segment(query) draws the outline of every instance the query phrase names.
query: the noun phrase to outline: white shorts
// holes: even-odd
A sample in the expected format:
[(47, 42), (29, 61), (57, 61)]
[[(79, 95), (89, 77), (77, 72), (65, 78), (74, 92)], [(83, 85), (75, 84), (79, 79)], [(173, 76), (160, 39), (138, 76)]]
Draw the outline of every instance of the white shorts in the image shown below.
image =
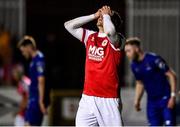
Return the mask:
[(122, 121), (121, 117), (120, 110), (119, 98), (104, 98), (100, 97), (88, 96), (83, 94), (81, 99), (79, 103), (79, 106), (76, 117), (76, 126), (122, 126)]

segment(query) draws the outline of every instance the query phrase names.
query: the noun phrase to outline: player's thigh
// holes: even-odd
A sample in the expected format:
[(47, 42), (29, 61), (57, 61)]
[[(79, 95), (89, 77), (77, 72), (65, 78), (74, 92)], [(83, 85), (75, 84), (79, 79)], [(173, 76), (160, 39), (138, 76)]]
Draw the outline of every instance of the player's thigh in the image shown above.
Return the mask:
[(79, 103), (78, 112), (77, 110), (76, 119), (76, 126), (98, 126), (97, 120), (93, 112), (90, 107), (94, 104), (90, 105), (89, 106), (89, 102), (88, 102), (84, 99), (87, 99), (82, 97)]
[(162, 112), (158, 107), (157, 105), (152, 104), (148, 104), (147, 107), (147, 115), (148, 121), (150, 126), (162, 126), (163, 124)]
[(40, 126), (42, 122), (43, 118), (43, 115), (41, 111), (38, 103), (35, 102), (31, 103), (30, 103), (26, 112), (26, 117), (25, 115), (26, 121), (27, 122), (32, 126)]
[[(119, 104), (119, 99), (107, 99), (103, 101), (104, 102), (99, 103), (97, 112), (96, 113), (96, 117), (97, 115), (98, 122), (100, 126), (122, 126), (123, 124), (122, 118), (121, 115), (121, 104)], [(99, 113), (98, 111), (99, 109)]]
[(175, 119), (176, 116), (175, 111), (175, 107), (174, 109), (170, 109), (166, 107), (166, 109), (165, 107), (163, 112), (164, 122), (166, 126), (175, 126), (176, 124), (176, 119), (175, 121), (176, 117)]
[(79, 108), (77, 112), (76, 119), (76, 126), (98, 126), (97, 120), (94, 114), (92, 113), (87, 112), (87, 110), (85, 111), (86, 110), (82, 110)]

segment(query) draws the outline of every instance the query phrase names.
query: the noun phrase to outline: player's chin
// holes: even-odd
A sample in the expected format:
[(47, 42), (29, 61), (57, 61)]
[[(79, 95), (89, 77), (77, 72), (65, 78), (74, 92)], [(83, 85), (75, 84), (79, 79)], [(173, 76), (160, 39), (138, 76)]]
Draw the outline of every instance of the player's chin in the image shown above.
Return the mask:
[(134, 61), (134, 59), (132, 58), (127, 58), (131, 61)]
[(29, 55), (24, 55), (25, 59), (28, 59), (26, 60), (30, 59), (30, 56)]
[(130, 56), (128, 56), (126, 57), (130, 60), (134, 60), (134, 57)]
[(132, 57), (131, 60), (136, 61), (138, 61), (138, 58), (136, 57)]
[(101, 27), (102, 27), (104, 26), (100, 23), (98, 23), (96, 24), (98, 28)]

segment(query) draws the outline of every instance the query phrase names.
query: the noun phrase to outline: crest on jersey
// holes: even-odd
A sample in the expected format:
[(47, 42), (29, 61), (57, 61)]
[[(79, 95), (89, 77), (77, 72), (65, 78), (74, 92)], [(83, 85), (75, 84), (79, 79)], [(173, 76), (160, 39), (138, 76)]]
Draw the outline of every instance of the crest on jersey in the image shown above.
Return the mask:
[(108, 40), (104, 40), (102, 43), (102, 46), (106, 46), (108, 42)]
[(44, 71), (43, 67), (39, 66), (38, 65), (37, 70), (39, 73), (43, 73)]
[(94, 41), (94, 37), (93, 38), (92, 36), (91, 41)]
[(160, 69), (164, 69), (166, 65), (165, 64), (162, 60), (159, 64), (159, 67)]

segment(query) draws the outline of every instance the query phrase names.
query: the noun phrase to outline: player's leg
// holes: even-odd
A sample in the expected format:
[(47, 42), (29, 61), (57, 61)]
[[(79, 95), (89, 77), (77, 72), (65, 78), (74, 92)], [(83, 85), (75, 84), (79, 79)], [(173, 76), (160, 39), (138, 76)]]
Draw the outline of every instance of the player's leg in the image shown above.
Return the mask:
[[(30, 112), (29, 106), (27, 108), (26, 112), (25, 112), (25, 126), (28, 127), (31, 125), (29, 124), (28, 120), (29, 121), (30, 118), (29, 118), (30, 115), (29, 115), (30, 113), (29, 112)], [(28, 104), (29, 105), (29, 104)]]
[(31, 126), (40, 126), (42, 122), (43, 118), (43, 115), (40, 109), (38, 102), (34, 101), (35, 102), (30, 102), (28, 106), (27, 113), (26, 111), (26, 116), (25, 116), (27, 124), (29, 124)]
[(174, 109), (170, 109), (167, 107), (169, 99), (168, 97), (167, 99), (163, 99), (161, 102), (163, 112), (162, 112), (164, 123), (166, 126), (175, 126), (176, 122), (175, 117), (176, 116), (175, 111), (175, 107)]
[(93, 97), (88, 97), (90, 96), (83, 95), (79, 103), (78, 112), (77, 110), (76, 119), (76, 126), (98, 126), (97, 120), (92, 110), (92, 107), (94, 104), (93, 105), (91, 101)]
[(124, 125), (122, 123), (121, 111), (121, 107), (119, 103), (119, 99), (117, 98), (99, 98), (97, 96), (95, 102), (97, 106), (95, 110), (95, 114), (98, 120), (98, 124), (101, 126), (120, 126)]
[(147, 115), (148, 121), (150, 126), (162, 126), (163, 124), (162, 111), (160, 107), (161, 106), (157, 104), (159, 103), (148, 102), (147, 105)]
[(176, 125), (175, 122), (175, 116), (174, 109), (165, 108), (163, 112), (164, 120), (164, 121), (165, 126), (175, 126)]

